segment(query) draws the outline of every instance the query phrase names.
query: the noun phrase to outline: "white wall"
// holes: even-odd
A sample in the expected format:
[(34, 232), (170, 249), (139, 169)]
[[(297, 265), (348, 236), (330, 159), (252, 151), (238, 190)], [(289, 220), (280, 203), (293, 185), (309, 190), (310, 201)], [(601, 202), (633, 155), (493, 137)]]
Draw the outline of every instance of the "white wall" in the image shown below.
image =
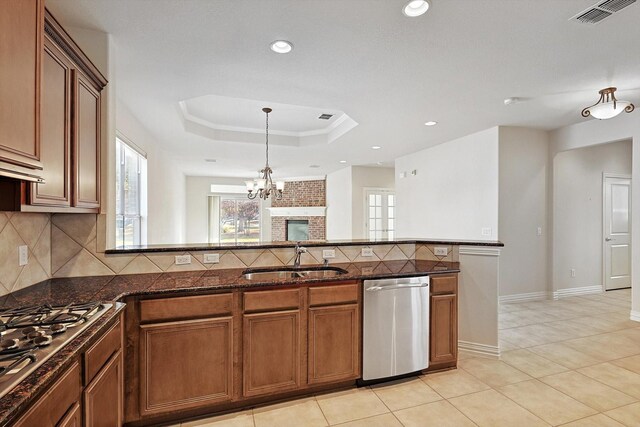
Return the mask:
[[(184, 174), (175, 168), (171, 154), (164, 150), (159, 148), (150, 132), (144, 128), (137, 119), (123, 103), (119, 102), (117, 106), (116, 117), (116, 125), (119, 132), (147, 153), (147, 205), (148, 209), (147, 228), (147, 244), (174, 244), (185, 243), (186, 209), (186, 204), (185, 188), (186, 182)], [(111, 205), (115, 205), (114, 199), (107, 202)], [(112, 174), (110, 180), (116, 180)]]
[(353, 231), (352, 224), (352, 202), (353, 198), (352, 181), (352, 172), (351, 167), (346, 167), (327, 175), (326, 180), (326, 202), (327, 206), (326, 215), (326, 236), (328, 240), (351, 239)]
[[(553, 206), (554, 228), (554, 257), (553, 276), (554, 290), (602, 285), (603, 202), (602, 173), (631, 174), (631, 141), (618, 142), (561, 152), (556, 155), (554, 161), (554, 201)], [(573, 267), (576, 271), (576, 278), (570, 278), (570, 271)]]
[[(640, 183), (640, 122), (637, 112), (629, 114), (623, 113), (622, 115), (610, 120), (589, 120), (582, 123), (562, 128), (552, 132), (552, 148), (554, 153), (577, 148), (630, 139), (632, 140), (632, 183)], [(640, 251), (640, 203), (640, 185), (632, 185), (632, 299), (631, 318), (640, 322), (640, 256), (635, 255)]]
[(353, 166), (351, 171), (352, 177), (352, 233), (350, 238), (355, 239), (362, 239), (367, 238), (364, 222), (365, 214), (365, 205), (366, 203), (364, 195), (366, 188), (382, 188), (395, 189), (395, 173), (393, 168)]
[[(498, 232), (498, 138), (498, 126), (396, 159), (395, 168), (396, 175), (407, 171), (407, 177), (396, 179), (398, 237), (421, 237), (478, 240), (496, 240)], [(491, 236), (482, 236), (482, 228), (491, 228)], [(416, 177), (409, 174), (413, 170), (417, 171)]]
[[(548, 283), (547, 266), (548, 237), (551, 231), (548, 224), (549, 137), (549, 133), (545, 131), (518, 127), (500, 127), (499, 134), (499, 227), (498, 238), (506, 245), (500, 260), (500, 286), (499, 295), (503, 297), (534, 293), (544, 297), (549, 289)], [(542, 235), (537, 235), (537, 227), (541, 227)]]

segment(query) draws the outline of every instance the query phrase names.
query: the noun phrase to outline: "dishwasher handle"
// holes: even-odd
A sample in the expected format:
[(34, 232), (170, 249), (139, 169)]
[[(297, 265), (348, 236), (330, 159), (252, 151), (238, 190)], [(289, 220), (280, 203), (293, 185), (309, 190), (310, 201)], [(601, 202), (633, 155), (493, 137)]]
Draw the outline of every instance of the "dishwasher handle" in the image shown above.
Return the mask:
[(411, 284), (397, 284), (389, 286), (378, 286), (374, 285), (369, 287), (364, 290), (368, 291), (373, 292), (379, 291), (394, 290), (410, 288), (425, 288), (429, 286), (428, 282), (423, 283)]

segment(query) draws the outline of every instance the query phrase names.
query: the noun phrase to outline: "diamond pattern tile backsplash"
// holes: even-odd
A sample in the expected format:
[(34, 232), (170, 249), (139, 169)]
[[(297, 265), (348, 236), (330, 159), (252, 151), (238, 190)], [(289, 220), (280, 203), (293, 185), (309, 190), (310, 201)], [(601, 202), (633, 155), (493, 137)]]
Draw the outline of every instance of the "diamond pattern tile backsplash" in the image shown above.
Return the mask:
[[(191, 252), (192, 265), (175, 265), (175, 256), (190, 253), (184, 252), (106, 255), (97, 250), (104, 235), (104, 216), (85, 214), (45, 214), (0, 212), (0, 296), (15, 291), (52, 277), (72, 277), (83, 276), (150, 273), (215, 269), (275, 266), (291, 264), (294, 256), (292, 248), (228, 250), (212, 252), (220, 254), (220, 262), (216, 264), (204, 264), (203, 252)], [(330, 264), (350, 262), (417, 259), (439, 261), (458, 261), (458, 246), (448, 245), (446, 256), (435, 256), (435, 247), (444, 245), (412, 244), (373, 245), (373, 257), (361, 257), (362, 246), (311, 247), (301, 260), (302, 264), (318, 264), (323, 262), (322, 249), (334, 249), (336, 257), (330, 260)], [(20, 268), (18, 250), (21, 245), (28, 245), (29, 263)]]

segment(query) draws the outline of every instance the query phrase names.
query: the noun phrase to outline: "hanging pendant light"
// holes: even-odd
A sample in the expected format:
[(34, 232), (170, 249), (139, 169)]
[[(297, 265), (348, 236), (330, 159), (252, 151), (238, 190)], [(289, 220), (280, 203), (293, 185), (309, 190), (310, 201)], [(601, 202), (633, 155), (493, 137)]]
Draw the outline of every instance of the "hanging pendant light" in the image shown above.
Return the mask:
[(269, 130), (269, 114), (273, 110), (270, 108), (266, 107), (261, 110), (266, 114), (266, 165), (260, 172), (260, 176), (257, 180), (245, 181), (249, 199), (254, 199), (258, 197), (263, 200), (267, 200), (273, 191), (275, 199), (281, 200), (284, 188), (284, 181), (278, 181), (274, 184), (271, 176), (272, 170), (269, 165), (269, 148), (268, 144)]
[(636, 108), (631, 102), (625, 101), (618, 101), (615, 96), (616, 87), (609, 87), (599, 91), (600, 97), (599, 101), (595, 104), (589, 107), (584, 108), (580, 114), (584, 117), (592, 116), (597, 119), (603, 120), (612, 118), (618, 115), (624, 111), (628, 113), (632, 112)]

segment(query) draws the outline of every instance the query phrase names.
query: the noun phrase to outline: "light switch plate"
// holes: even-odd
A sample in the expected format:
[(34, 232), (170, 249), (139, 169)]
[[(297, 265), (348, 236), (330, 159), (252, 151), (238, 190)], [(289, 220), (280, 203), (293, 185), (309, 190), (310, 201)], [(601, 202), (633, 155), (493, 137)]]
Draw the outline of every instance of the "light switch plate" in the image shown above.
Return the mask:
[(335, 252), (335, 250), (324, 250), (323, 249), (322, 254), (323, 259), (331, 259), (336, 257)]
[(492, 229), (487, 227), (483, 228), (482, 228), (481, 232), (482, 236), (491, 236), (492, 234)]
[(448, 248), (446, 247), (434, 247), (434, 254), (437, 256), (447, 256), (448, 254)]
[(203, 262), (206, 264), (215, 264), (220, 262), (220, 255), (216, 253), (217, 254), (204, 254), (203, 257)]
[(179, 255), (175, 256), (175, 264), (178, 265), (184, 265), (191, 264), (191, 255), (187, 255), (189, 254), (185, 255)]
[(18, 247), (19, 255), (19, 266), (24, 266), (28, 264), (28, 247), (25, 245), (23, 245)]
[(537, 227), (537, 236), (542, 236), (542, 227)]
[(370, 247), (366, 247), (361, 249), (361, 256), (364, 257), (373, 257), (373, 249)]

